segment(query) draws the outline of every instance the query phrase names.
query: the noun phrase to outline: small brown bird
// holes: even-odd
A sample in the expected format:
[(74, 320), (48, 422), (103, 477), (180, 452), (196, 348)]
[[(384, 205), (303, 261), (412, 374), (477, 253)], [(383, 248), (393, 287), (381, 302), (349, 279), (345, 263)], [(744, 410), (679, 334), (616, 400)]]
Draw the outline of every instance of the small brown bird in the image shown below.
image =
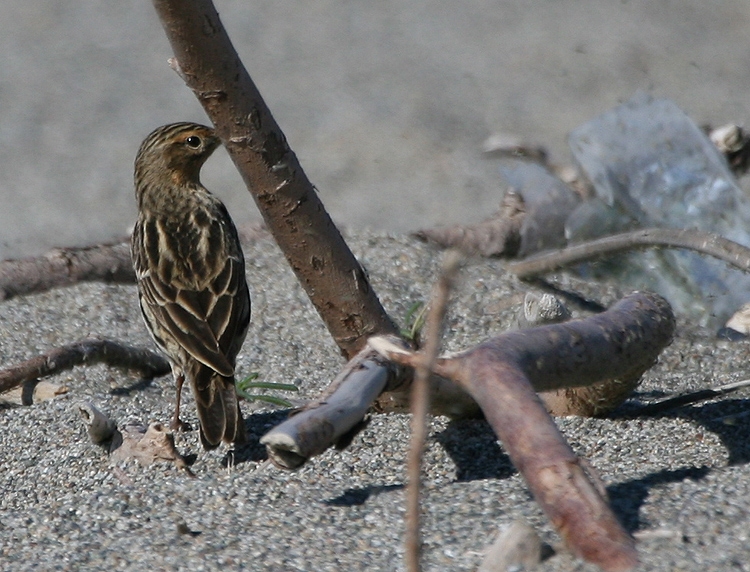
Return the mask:
[(234, 383), (236, 357), (245, 339), (250, 318), (250, 298), (245, 276), (245, 265), (237, 231), (223, 203), (202, 186), (199, 179), (200, 168), (221, 142), (211, 128), (192, 123), (176, 123), (157, 128), (143, 142), (135, 159), (135, 193), (139, 214), (132, 236), (132, 256), (137, 279), (140, 305), (146, 324), (159, 348), (168, 356), (177, 388), (176, 404), (172, 428), (181, 429), (180, 402), (182, 386), (187, 377), (196, 399), (202, 445), (207, 449), (215, 448), (222, 441), (239, 444), (245, 440), (245, 430)]

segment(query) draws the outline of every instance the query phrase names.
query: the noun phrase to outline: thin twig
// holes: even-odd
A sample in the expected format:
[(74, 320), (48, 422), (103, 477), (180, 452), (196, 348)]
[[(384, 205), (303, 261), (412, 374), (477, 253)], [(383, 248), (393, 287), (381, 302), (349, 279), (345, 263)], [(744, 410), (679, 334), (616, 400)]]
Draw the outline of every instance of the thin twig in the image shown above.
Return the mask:
[(528, 279), (566, 267), (595, 259), (618, 252), (655, 247), (668, 247), (692, 250), (702, 254), (713, 256), (745, 272), (750, 272), (750, 249), (737, 243), (714, 234), (693, 229), (649, 228), (610, 236), (558, 250), (532, 256), (517, 262), (508, 263), (505, 268), (522, 279)]
[(447, 310), (448, 300), (453, 287), (462, 257), (457, 251), (449, 251), (444, 258), (441, 274), (434, 290), (427, 320), (424, 349), (419, 353), (419, 364), (416, 368), (411, 390), (411, 405), (412, 411), (410, 447), (407, 460), (406, 521), (405, 544), (405, 561), (407, 569), (411, 572), (418, 572), (420, 568), (421, 541), (420, 536), (420, 497), (421, 461), (426, 438), (430, 391), (429, 385), (430, 375), (440, 347), (444, 319)]
[(646, 415), (652, 415), (657, 414), (686, 405), (708, 400), (728, 394), (750, 386), (750, 379), (719, 386), (714, 388), (709, 388), (684, 394), (649, 404), (641, 408), (637, 412), (637, 416)]
[(0, 392), (6, 391), (25, 382), (59, 373), (78, 365), (104, 363), (110, 366), (132, 369), (138, 371), (146, 378), (163, 376), (170, 372), (169, 362), (160, 355), (147, 349), (134, 347), (111, 340), (87, 339), (82, 341), (61, 347), (0, 371)]

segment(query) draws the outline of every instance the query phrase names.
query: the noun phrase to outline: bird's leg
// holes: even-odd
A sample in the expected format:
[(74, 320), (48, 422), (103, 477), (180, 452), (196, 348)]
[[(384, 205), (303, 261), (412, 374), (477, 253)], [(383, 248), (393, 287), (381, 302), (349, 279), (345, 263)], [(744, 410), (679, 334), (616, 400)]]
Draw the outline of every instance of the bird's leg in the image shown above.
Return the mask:
[(174, 431), (182, 432), (191, 430), (190, 425), (180, 419), (180, 408), (182, 388), (185, 380), (185, 376), (184, 373), (175, 374), (176, 392), (176, 402), (174, 414), (170, 427)]

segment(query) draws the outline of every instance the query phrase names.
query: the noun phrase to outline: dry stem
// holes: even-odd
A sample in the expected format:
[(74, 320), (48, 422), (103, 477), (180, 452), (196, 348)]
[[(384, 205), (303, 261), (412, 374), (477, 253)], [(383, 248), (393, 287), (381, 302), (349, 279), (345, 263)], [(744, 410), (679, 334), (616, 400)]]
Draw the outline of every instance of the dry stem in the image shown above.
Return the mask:
[(407, 459), (405, 559), (407, 570), (417, 572), (421, 569), (420, 562), (421, 547), (420, 532), (420, 497), (421, 463), (427, 431), (427, 418), (430, 406), (430, 395), (429, 378), (439, 350), (444, 320), (450, 295), (455, 281), (461, 259), (459, 252), (449, 251), (444, 258), (442, 271), (433, 293), (426, 325), (425, 342), (424, 348), (419, 354), (419, 359), (411, 389), (411, 406), (412, 410), (410, 447)]
[(505, 268), (522, 279), (528, 279), (566, 267), (599, 258), (610, 254), (637, 249), (656, 247), (670, 247), (691, 250), (715, 257), (745, 272), (750, 272), (750, 249), (737, 243), (714, 234), (692, 229), (650, 228), (610, 236), (561, 249), (532, 256), (517, 262), (508, 263)]

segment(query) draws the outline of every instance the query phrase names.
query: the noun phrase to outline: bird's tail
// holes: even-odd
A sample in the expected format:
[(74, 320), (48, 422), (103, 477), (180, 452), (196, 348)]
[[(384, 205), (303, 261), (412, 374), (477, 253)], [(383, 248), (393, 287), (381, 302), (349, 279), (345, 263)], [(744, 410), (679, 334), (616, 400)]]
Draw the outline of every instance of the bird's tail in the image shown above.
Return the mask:
[(215, 448), (223, 441), (237, 445), (245, 444), (246, 438), (244, 421), (240, 410), (233, 377), (226, 377), (204, 367), (194, 379), (193, 387), (200, 427), (200, 437), (203, 447), (208, 450)]

